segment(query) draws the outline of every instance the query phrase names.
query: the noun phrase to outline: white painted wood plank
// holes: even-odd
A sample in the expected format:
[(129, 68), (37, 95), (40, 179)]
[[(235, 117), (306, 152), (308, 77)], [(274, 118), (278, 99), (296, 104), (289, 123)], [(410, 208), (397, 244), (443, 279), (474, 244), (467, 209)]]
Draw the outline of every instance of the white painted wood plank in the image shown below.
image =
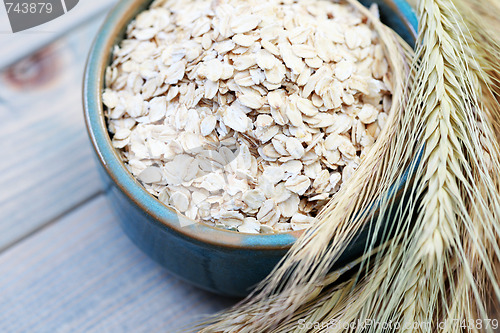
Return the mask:
[(125, 236), (111, 212), (106, 199), (102, 196), (79, 208), (56, 223), (0, 254), (0, 332), (174, 332), (204, 315), (213, 313), (236, 302), (231, 299), (224, 298), (202, 291), (175, 278), (137, 249)]
[(1, 149), (0, 166), (0, 250), (37, 229), (49, 221), (94, 195), (103, 188), (98, 176), (84, 125), (81, 97), (82, 79), (86, 58), (92, 41), (104, 17), (93, 20), (87, 25), (76, 30), (70, 35), (49, 46), (36, 55), (24, 60), (0, 73), (0, 145)]
[(8, 21), (5, 5), (0, 4), (0, 45), (3, 45), (0, 49), (0, 69), (15, 62), (21, 58), (46, 45), (80, 25), (99, 15), (107, 12), (118, 0), (102, 0), (98, 1), (92, 0), (81, 0), (73, 9), (62, 16), (52, 21), (37, 27), (24, 31), (13, 34)]

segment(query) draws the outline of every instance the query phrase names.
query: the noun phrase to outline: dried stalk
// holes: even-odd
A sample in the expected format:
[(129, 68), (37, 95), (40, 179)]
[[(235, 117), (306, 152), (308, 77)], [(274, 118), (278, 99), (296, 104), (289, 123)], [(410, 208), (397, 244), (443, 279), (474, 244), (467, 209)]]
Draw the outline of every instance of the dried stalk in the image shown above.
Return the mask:
[[(298, 319), (307, 322), (338, 320), (348, 323), (368, 319), (380, 323), (398, 323), (404, 327), (392, 331), (433, 332), (463, 332), (455, 320), (488, 319), (491, 298), (500, 302), (498, 263), (500, 256), (500, 152), (497, 139), (500, 117), (498, 64), (495, 60), (500, 51), (497, 37), (479, 21), (488, 3), (494, 9), (499, 7), (490, 0), (474, 0), (473, 5), (460, 0), (420, 0), (418, 8), (421, 25), (416, 53), (406, 95), (404, 83), (400, 78), (396, 96), (400, 102), (395, 104), (389, 127), (380, 137), (375, 147), (352, 179), (322, 212), (320, 222), (296, 243), (283, 262), (264, 283), (258, 293), (238, 307), (232, 309), (205, 328), (204, 332), (291, 332), (324, 332), (327, 328), (298, 328)], [(399, 213), (400, 220), (395, 220), (396, 237), (391, 238), (392, 233), (386, 232), (387, 247), (375, 256), (362, 261), (359, 273), (340, 286), (325, 289), (318, 294), (318, 285), (322, 288), (329, 269), (355, 234), (364, 226), (365, 216), (355, 214), (374, 203), (377, 197), (382, 211), (392, 209)], [(424, 151), (413, 182), (407, 182), (403, 192), (411, 195), (407, 201), (394, 207), (383, 196), (393, 184), (404, 178), (404, 168), (415, 163), (415, 153)], [(387, 31), (378, 26), (386, 44), (392, 68), (406, 73), (404, 63), (393, 59), (406, 53)], [(370, 223), (375, 232), (384, 232), (386, 214)], [(346, 331), (380, 332), (380, 327), (370, 326)], [(416, 211), (415, 219), (404, 213)], [(367, 251), (377, 244), (374, 238)], [(481, 331), (474, 326), (469, 332)], [(484, 331), (492, 332), (491, 328), (482, 327)], [(407, 326), (416, 323), (431, 325)], [(314, 292), (314, 300), (307, 296)]]

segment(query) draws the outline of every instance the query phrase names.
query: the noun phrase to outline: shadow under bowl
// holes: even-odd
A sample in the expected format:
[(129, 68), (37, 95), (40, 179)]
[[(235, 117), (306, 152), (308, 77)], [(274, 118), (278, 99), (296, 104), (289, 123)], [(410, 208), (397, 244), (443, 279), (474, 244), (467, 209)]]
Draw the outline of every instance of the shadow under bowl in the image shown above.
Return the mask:
[[(111, 11), (100, 30), (90, 52), (85, 73), (83, 95), (85, 117), (87, 128), (98, 162), (99, 171), (106, 185), (106, 194), (110, 201), (126, 234), (140, 249), (177, 276), (201, 288), (220, 294), (231, 296), (244, 296), (271, 271), (299, 236), (301, 232), (295, 232), (272, 234), (248, 234), (223, 230), (201, 223), (195, 223), (163, 204), (145, 190), (126, 168), (113, 146), (107, 129), (102, 100), (105, 70), (111, 61), (113, 46), (119, 43), (123, 38), (126, 27), (135, 16), (150, 5), (151, 0), (122, 0)], [(364, 0), (363, 4), (368, 5), (375, 2), (379, 5), (382, 21), (396, 31), (410, 43), (414, 42), (417, 20), (410, 6), (403, 0)], [(362, 239), (360, 244), (352, 244), (358, 248), (365, 248)], [(346, 251), (346, 261), (355, 254), (350, 252)]]

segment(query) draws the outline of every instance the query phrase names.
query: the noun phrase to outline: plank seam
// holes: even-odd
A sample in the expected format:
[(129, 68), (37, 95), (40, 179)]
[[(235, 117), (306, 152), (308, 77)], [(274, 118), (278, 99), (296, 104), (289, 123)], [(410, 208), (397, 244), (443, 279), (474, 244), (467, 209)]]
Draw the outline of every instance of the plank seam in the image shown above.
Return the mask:
[(20, 237), (8, 243), (0, 248), (0, 255), (7, 250), (29, 238), (44, 230), (57, 222), (64, 217), (80, 207), (85, 205), (97, 199), (106, 192), (103, 190), (101, 190), (93, 194), (92, 194), (78, 203), (70, 207), (62, 212), (41, 225)]

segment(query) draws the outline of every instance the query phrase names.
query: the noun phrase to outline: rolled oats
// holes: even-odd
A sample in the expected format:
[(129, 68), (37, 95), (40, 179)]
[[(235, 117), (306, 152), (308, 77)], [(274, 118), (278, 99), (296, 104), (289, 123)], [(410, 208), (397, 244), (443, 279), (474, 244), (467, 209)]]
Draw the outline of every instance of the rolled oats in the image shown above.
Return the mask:
[(311, 183), (311, 181), (308, 177), (301, 175), (296, 175), (298, 176), (294, 176), (286, 181), (285, 184), (286, 188), (293, 192), (299, 194), (297, 195), (302, 195), (306, 192), (309, 187)]
[(344, 1), (308, 0), (281, 1), (277, 0), (188, 0), (184, 1), (156, 0), (129, 25), (126, 38), (113, 51), (113, 62), (106, 71), (105, 88), (102, 96), (113, 146), (118, 150), (127, 167), (148, 191), (189, 218), (232, 230), (248, 233), (264, 233), (305, 229), (315, 222), (315, 216), (328, 199), (350, 178), (386, 123), (392, 104), (390, 70), (381, 45), (367, 18)]
[(148, 184), (157, 183), (161, 181), (162, 179), (162, 174), (159, 168), (157, 167), (149, 167), (145, 169), (142, 172), (137, 175), (137, 178), (143, 182)]

